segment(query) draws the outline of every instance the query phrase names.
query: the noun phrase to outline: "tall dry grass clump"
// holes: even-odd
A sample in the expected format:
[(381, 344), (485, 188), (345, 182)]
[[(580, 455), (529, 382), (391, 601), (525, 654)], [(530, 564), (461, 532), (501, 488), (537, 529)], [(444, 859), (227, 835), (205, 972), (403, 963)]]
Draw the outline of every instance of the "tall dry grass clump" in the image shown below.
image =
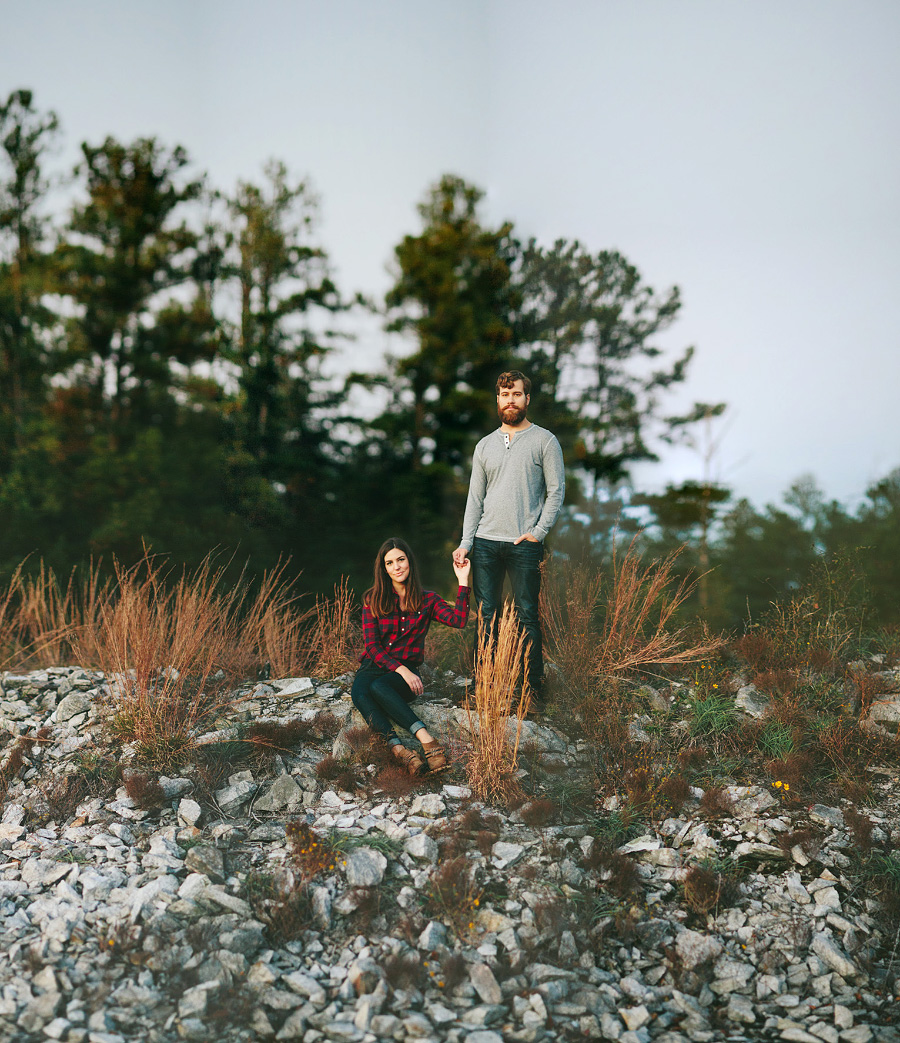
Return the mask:
[(335, 585), (333, 598), (317, 597), (304, 645), (307, 661), (315, 673), (322, 676), (331, 677), (356, 669), (358, 665), (358, 649), (361, 643), (361, 631), (354, 593), (350, 588), (346, 577), (342, 577), (340, 583)]
[(174, 580), (156, 558), (149, 555), (130, 569), (115, 562), (115, 582), (108, 595), (97, 602), (95, 618), (75, 628), (70, 641), (80, 665), (97, 667), (107, 675), (113, 706), (113, 727), (122, 738), (136, 743), (143, 758), (158, 765), (176, 761), (189, 747), (193, 730), (228, 703), (222, 696), (228, 677), (225, 667), (233, 666), (243, 638), (239, 611), (244, 594), (241, 588), (223, 584), (224, 567), (214, 567), (209, 557), (191, 574), (185, 570)]
[(593, 651), (595, 647), (602, 580), (600, 571), (585, 560), (567, 567), (545, 564), (541, 595), (541, 615), (546, 645), (558, 670), (557, 682), (566, 692), (570, 700), (578, 701), (586, 695), (594, 678)]
[(41, 561), (35, 574), (25, 574), (23, 561), (14, 571), (0, 597), (0, 667), (12, 666), (19, 669), (36, 668), (69, 662), (73, 654), (71, 638), (76, 628), (95, 619), (100, 601), (109, 594), (109, 581), (101, 581), (99, 566), (93, 563), (88, 567), (84, 581), (78, 583), (77, 570), (73, 569), (65, 586), (60, 582), (53, 571)]
[[(474, 696), (469, 699), (466, 705), (473, 745), (467, 767), (468, 781), (475, 795), (482, 799), (506, 801), (519, 790), (515, 776), (522, 720), (530, 704), (527, 676), (526, 638), (519, 625), (513, 605), (508, 600), (496, 625), (492, 627), (479, 619), (479, 641), (478, 670)], [(510, 743), (509, 727), (512, 717), (516, 720), (514, 736)]]
[(252, 598), (242, 597), (240, 639), (235, 649), (229, 672), (240, 677), (252, 677), (260, 667), (268, 663), (270, 676), (280, 678), (305, 675), (314, 665), (311, 661), (310, 646), (315, 642), (311, 635), (315, 631), (318, 618), (314, 608), (301, 608), (300, 602), (304, 595), (295, 589), (299, 577), (287, 580), (285, 573), (290, 561), (280, 561), (273, 569), (265, 571), (256, 593)]
[(678, 548), (661, 560), (644, 565), (632, 539), (623, 555), (614, 550), (604, 616), (594, 656), (594, 673), (600, 676), (623, 674), (652, 665), (682, 665), (706, 659), (723, 646), (723, 639), (705, 633), (699, 640), (689, 628), (677, 625), (678, 613), (693, 591), (696, 581), (687, 578), (677, 581), (673, 568), (682, 551)]
[(654, 665), (682, 665), (706, 659), (723, 645), (722, 639), (703, 633), (698, 640), (695, 629), (678, 624), (678, 613), (692, 593), (696, 581), (676, 578), (673, 571), (681, 550), (648, 564), (643, 563), (633, 540), (623, 552), (615, 549), (608, 570), (585, 563), (564, 567), (543, 586), (542, 613), (546, 627), (548, 651), (569, 685), (586, 694), (594, 680), (625, 675)]

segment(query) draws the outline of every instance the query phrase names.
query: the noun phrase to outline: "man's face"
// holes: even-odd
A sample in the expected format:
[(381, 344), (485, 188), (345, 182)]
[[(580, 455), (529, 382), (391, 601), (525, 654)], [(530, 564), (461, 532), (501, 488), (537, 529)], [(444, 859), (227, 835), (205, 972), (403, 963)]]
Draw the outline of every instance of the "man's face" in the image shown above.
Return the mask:
[(527, 408), (531, 398), (525, 393), (523, 381), (519, 378), (509, 387), (501, 387), (497, 397), (497, 405), (498, 415), (502, 422), (511, 426), (516, 426), (526, 418)]

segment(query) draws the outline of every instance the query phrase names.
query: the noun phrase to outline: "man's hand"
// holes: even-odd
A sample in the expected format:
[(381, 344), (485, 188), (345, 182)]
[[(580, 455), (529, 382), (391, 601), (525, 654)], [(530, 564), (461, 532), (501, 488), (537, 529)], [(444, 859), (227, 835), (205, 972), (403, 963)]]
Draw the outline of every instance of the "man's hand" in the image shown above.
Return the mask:
[(453, 566), (459, 585), (464, 586), (469, 586), (469, 580), (471, 563), (469, 559), (465, 558), (461, 564), (458, 564), (454, 558)]
[(540, 541), (530, 533), (524, 533), (517, 538), (514, 542), (514, 545), (518, 545), (522, 542), (525, 541), (537, 543)]
[(396, 672), (406, 683), (415, 696), (421, 696), (424, 690), (424, 686), (421, 678), (407, 667), (401, 665), (397, 668)]
[(452, 556), (454, 565), (455, 566), (461, 567), (468, 557), (468, 552), (464, 547), (460, 546), (454, 551)]

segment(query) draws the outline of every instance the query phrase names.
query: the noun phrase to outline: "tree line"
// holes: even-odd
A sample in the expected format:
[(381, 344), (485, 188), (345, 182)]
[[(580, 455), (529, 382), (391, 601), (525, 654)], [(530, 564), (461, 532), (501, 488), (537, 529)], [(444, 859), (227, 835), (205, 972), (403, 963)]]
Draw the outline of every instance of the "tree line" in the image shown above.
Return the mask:
[[(343, 573), (364, 586), (373, 549), (387, 534), (403, 534), (421, 554), (429, 582), (438, 583), (458, 541), (472, 448), (496, 422), (493, 384), (499, 371), (520, 367), (534, 382), (532, 418), (559, 436), (570, 475), (569, 503), (554, 543), (561, 554), (604, 553), (610, 547), (617, 504), (605, 491), (628, 480), (631, 468), (724, 409), (721, 403), (698, 403), (681, 415), (666, 407), (671, 391), (686, 380), (693, 348), (669, 358), (659, 343), (682, 307), (678, 287), (656, 291), (618, 250), (590, 251), (577, 241), (521, 240), (512, 224), (486, 222), (479, 188), (450, 174), (429, 188), (418, 208), (419, 227), (394, 248), (392, 287), (377, 303), (337, 285), (327, 252), (317, 238), (317, 200), (310, 184), (273, 160), (256, 180), (224, 191), (196, 172), (185, 149), (147, 138), (82, 145), (66, 212), (53, 212), (48, 164), (61, 130), (56, 115), (37, 108), (31, 90), (16, 90), (0, 106), (0, 571), (8, 572), (29, 554), (62, 572), (91, 557), (134, 562), (145, 548), (194, 565), (214, 547), (259, 571), (288, 556), (308, 589), (328, 589)], [(813, 559), (839, 548), (867, 545), (883, 555), (894, 549), (900, 481), (895, 473), (870, 491), (870, 505), (853, 516), (819, 498), (791, 511), (729, 504), (730, 491), (708, 482), (688, 483), (655, 497), (634, 495), (652, 524), (642, 538), (650, 552), (686, 539), (695, 564), (713, 567), (700, 607), (717, 622), (735, 622), (747, 606), (797, 582)], [(393, 356), (352, 341), (374, 314), (405, 351)]]

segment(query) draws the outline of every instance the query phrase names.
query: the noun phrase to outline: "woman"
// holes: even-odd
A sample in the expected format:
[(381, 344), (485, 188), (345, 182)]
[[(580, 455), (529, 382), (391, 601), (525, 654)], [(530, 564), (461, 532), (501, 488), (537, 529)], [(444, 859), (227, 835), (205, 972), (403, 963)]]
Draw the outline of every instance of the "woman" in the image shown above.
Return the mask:
[[(432, 591), (423, 591), (414, 557), (408, 545), (400, 538), (389, 538), (379, 549), (374, 566), (374, 585), (364, 595), (363, 618), (364, 653), (351, 690), (351, 699), (371, 728), (386, 740), (410, 774), (419, 775), (426, 767), (432, 771), (445, 767), (447, 761), (444, 751), (409, 705), (423, 693), (423, 683), (417, 672), (423, 661), (426, 634), (432, 619), (461, 630), (466, 624), (469, 607), (469, 560), (452, 567), (460, 583), (454, 608)], [(409, 730), (422, 744), (425, 761), (414, 751), (404, 746), (392, 727), (392, 720)]]

